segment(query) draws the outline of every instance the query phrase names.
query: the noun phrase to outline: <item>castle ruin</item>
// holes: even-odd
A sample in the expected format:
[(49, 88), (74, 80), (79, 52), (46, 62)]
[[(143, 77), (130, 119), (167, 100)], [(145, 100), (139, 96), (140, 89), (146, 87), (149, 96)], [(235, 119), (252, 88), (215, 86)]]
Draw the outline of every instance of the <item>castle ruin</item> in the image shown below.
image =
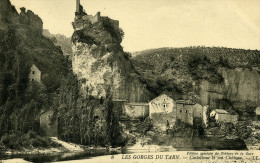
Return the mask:
[[(83, 7), (80, 3), (80, 0), (76, 0), (76, 7), (75, 18), (75, 22), (78, 21), (84, 21), (80, 24), (85, 24), (85, 22), (90, 22), (88, 23), (94, 24), (100, 21), (100, 12), (97, 12), (97, 14), (95, 16), (89, 15), (84, 11)], [(79, 28), (76, 29), (79, 30), (83, 28), (83, 26), (82, 26)]]

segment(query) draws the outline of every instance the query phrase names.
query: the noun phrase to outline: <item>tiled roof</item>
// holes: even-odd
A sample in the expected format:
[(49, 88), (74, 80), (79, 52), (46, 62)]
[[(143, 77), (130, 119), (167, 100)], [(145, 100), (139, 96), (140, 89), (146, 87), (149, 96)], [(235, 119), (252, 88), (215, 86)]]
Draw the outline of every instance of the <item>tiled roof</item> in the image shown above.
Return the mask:
[(215, 109), (215, 112), (221, 114), (227, 114), (229, 113), (225, 110), (221, 109)]

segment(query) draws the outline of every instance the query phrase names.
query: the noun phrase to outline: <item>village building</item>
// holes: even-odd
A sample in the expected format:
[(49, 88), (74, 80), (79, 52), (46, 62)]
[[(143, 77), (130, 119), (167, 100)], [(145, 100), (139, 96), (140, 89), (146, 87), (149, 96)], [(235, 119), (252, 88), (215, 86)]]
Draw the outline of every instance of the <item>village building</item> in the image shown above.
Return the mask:
[(58, 122), (57, 120), (53, 120), (53, 122), (51, 119), (53, 115), (53, 111), (51, 110), (47, 111), (43, 111), (40, 116), (40, 126), (42, 130), (43, 128), (44, 132), (45, 130), (46, 136), (53, 137), (58, 137)]
[(33, 64), (30, 69), (29, 77), (29, 81), (33, 82), (34, 81), (40, 83), (41, 83), (41, 71)]
[(260, 106), (259, 106), (255, 109), (256, 119), (258, 121), (260, 121)]
[(148, 103), (126, 103), (124, 106), (123, 113), (121, 114), (123, 114), (130, 117), (131, 118), (144, 118), (149, 116), (149, 107)]
[(169, 113), (173, 112), (173, 109), (175, 105), (174, 102), (174, 100), (168, 96), (164, 94), (163, 94), (159, 96), (149, 102), (149, 107), (150, 111), (149, 116), (151, 117), (154, 115), (152, 114), (165, 113)]
[(203, 106), (197, 103), (195, 103), (194, 107), (193, 105), (194, 109), (193, 110), (194, 114), (194, 118), (203, 118)]
[(149, 102), (149, 115), (153, 122), (153, 125), (157, 128), (162, 129), (160, 130), (165, 130), (175, 125), (176, 119), (176, 111), (175, 102), (172, 98), (165, 94), (162, 94)]
[(238, 120), (238, 115), (236, 114), (232, 115), (234, 114), (231, 114), (225, 110), (221, 109), (216, 109), (212, 111), (211, 110), (210, 117), (216, 118), (215, 119), (217, 123), (227, 123), (229, 122), (234, 123), (236, 123)]
[[(193, 125), (194, 115), (194, 113), (195, 103), (193, 103), (189, 101), (182, 100), (178, 100), (177, 102), (176, 100), (176, 108), (177, 114), (177, 118), (181, 120), (181, 121), (191, 125)], [(196, 110), (196, 115), (200, 115), (199, 108), (197, 112)]]
[(174, 126), (178, 118), (183, 122), (192, 125), (194, 124), (194, 120), (197, 125), (205, 124), (207, 127), (208, 119), (207, 112), (208, 106), (203, 106), (197, 103), (194, 103), (190, 101), (180, 100), (174, 101), (176, 100), (165, 94), (163, 94), (151, 100), (149, 103), (126, 103), (126, 100), (113, 100), (114, 105), (118, 110), (122, 109), (121, 115), (122, 115), (120, 119), (123, 120), (127, 117), (133, 120), (139, 118), (145, 118), (149, 116), (151, 119), (154, 127), (164, 131)]

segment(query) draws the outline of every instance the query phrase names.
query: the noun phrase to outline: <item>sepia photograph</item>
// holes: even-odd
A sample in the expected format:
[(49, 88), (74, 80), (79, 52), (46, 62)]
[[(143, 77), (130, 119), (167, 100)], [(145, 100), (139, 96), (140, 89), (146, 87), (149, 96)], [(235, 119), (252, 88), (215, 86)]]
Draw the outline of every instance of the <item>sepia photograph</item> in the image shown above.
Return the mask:
[(0, 0), (0, 163), (63, 162), (95, 162), (99, 163), (108, 162), (179, 162), (183, 163), (198, 162), (221, 162), (260, 162), (260, 0)]

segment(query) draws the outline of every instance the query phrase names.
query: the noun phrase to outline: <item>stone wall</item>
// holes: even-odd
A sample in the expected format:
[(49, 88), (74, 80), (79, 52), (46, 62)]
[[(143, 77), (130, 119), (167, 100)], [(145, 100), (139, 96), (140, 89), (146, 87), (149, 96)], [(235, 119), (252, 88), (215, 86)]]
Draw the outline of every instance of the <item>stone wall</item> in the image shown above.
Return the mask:
[(123, 111), (125, 115), (129, 116), (131, 118), (136, 118), (147, 117), (149, 114), (149, 105), (146, 103), (127, 103), (124, 107), (124, 111)]
[(208, 106), (203, 106), (203, 122), (206, 128), (207, 127), (208, 127), (209, 116), (208, 111)]
[(238, 115), (224, 114), (219, 114), (217, 112), (215, 118), (217, 122), (221, 123), (222, 122), (227, 122), (236, 123), (238, 120)]
[(170, 128), (174, 126), (176, 122), (176, 111), (174, 111), (170, 113), (155, 113), (151, 114), (152, 118), (152, 123), (154, 127), (162, 131), (166, 131), (167, 127), (167, 121), (169, 122), (169, 126)]
[(100, 22), (100, 12), (98, 12), (95, 16), (89, 15), (84, 15), (82, 18), (83, 20), (88, 21), (92, 24), (97, 23), (99, 20)]

